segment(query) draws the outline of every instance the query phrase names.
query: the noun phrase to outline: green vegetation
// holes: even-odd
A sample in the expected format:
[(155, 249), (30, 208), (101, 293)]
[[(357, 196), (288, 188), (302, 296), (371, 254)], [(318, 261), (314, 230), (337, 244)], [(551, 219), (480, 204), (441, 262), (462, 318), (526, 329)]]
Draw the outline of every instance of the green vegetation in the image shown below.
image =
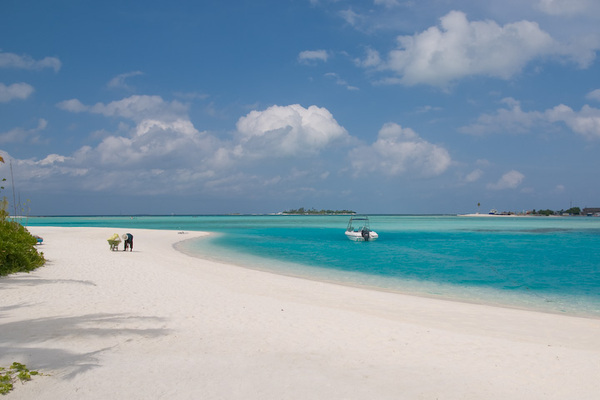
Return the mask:
[(581, 209), (578, 207), (573, 207), (569, 209), (563, 212), (570, 214), (575, 215), (580, 215), (581, 213)]
[(2, 208), (0, 211), (0, 276), (4, 276), (12, 273), (21, 272), (28, 272), (44, 265), (45, 261), (43, 253), (38, 253), (36, 247), (37, 239), (33, 236), (18, 222), (9, 220), (7, 212)]
[(557, 213), (555, 211), (548, 209), (545, 210), (538, 210), (536, 213), (534, 209), (534, 213), (537, 215), (547, 216), (554, 215)]
[[(42, 253), (38, 253), (36, 247), (37, 239), (28, 232), (26, 228), (19, 223), (10, 219), (7, 209), (7, 202), (5, 198), (0, 201), (0, 276), (4, 276), (12, 273), (21, 272), (28, 272), (42, 266), (46, 262)], [(1, 157), (0, 162), (4, 162)]]
[(313, 208), (311, 209), (306, 209), (302, 207), (301, 208), (288, 210), (283, 212), (283, 214), (306, 215), (326, 215), (345, 214), (343, 215), (351, 214), (355, 214), (355, 211), (349, 210), (317, 210)]
[(31, 376), (40, 374), (36, 371), (31, 371), (23, 364), (17, 362), (13, 362), (13, 364), (7, 369), (0, 367), (0, 394), (4, 395), (10, 392), (14, 388), (13, 384), (17, 378), (22, 382), (31, 380)]
[(556, 211), (548, 209), (544, 210), (532, 210), (531, 214), (536, 215), (548, 216), (555, 215), (562, 215), (566, 214), (571, 215), (580, 215), (582, 210), (578, 207), (572, 207), (568, 209)]

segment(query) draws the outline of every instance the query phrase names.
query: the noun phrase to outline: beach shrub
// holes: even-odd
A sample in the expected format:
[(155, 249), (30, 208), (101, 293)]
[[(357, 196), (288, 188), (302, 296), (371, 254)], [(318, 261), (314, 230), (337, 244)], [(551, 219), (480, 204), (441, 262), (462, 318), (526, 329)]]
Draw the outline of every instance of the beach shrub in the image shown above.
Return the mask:
[(4, 276), (12, 273), (21, 272), (28, 272), (44, 265), (45, 261), (43, 253), (38, 251), (36, 247), (37, 239), (28, 232), (27, 229), (17, 222), (9, 219), (8, 212), (4, 209), (0, 209), (0, 276)]
[(13, 362), (13, 364), (7, 369), (0, 367), (0, 394), (5, 395), (13, 389), (13, 384), (16, 379), (18, 379), (22, 382), (31, 380), (31, 376), (40, 374), (36, 371), (31, 371), (23, 364), (17, 362)]
[[(4, 196), (0, 201), (0, 276), (4, 276), (11, 273), (22, 272), (28, 272), (43, 265), (45, 261), (43, 253), (38, 253), (36, 247), (37, 239), (30, 234), (27, 229), (17, 222), (10, 219), (7, 209), (7, 202)], [(4, 164), (4, 159), (0, 156), (0, 162)], [(1, 185), (0, 190), (5, 189)], [(2, 182), (6, 181), (3, 177)]]

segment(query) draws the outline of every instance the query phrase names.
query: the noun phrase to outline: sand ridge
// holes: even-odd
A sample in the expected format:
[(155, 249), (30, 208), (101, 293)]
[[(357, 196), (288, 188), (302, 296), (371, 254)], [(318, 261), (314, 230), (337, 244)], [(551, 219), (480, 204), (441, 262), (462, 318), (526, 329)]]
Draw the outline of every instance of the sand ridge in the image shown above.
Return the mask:
[[(0, 279), (0, 367), (18, 361), (45, 374), (17, 387), (9, 396), (14, 399), (300, 399), (567, 399), (596, 399), (600, 390), (600, 320), (515, 310), (374, 291), (277, 275), (194, 258), (174, 250), (173, 243), (205, 234), (196, 232), (91, 228), (30, 227), (30, 232), (44, 236), (43, 249), (49, 264), (29, 274), (19, 274)], [(134, 252), (110, 252), (106, 239), (113, 234), (131, 232), (134, 236)]]

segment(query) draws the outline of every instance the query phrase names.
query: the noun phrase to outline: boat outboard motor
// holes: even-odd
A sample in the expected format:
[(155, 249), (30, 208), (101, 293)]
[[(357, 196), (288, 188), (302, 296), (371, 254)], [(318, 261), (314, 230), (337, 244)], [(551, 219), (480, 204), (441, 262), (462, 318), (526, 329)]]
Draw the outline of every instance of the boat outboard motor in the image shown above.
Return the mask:
[(361, 234), (365, 241), (369, 241), (370, 237), (369, 230), (367, 229), (363, 229), (361, 232)]

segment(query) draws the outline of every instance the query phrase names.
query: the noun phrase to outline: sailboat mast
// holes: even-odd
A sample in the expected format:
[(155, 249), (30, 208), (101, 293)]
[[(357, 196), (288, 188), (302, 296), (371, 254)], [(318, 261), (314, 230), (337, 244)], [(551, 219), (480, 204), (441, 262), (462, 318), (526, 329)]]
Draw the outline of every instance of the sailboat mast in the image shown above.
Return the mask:
[(9, 163), (11, 175), (11, 182), (13, 198), (13, 206), (14, 212), (13, 216), (16, 217), (17, 215), (17, 207), (15, 193), (14, 177), (13, 172), (12, 161), (11, 159)]

